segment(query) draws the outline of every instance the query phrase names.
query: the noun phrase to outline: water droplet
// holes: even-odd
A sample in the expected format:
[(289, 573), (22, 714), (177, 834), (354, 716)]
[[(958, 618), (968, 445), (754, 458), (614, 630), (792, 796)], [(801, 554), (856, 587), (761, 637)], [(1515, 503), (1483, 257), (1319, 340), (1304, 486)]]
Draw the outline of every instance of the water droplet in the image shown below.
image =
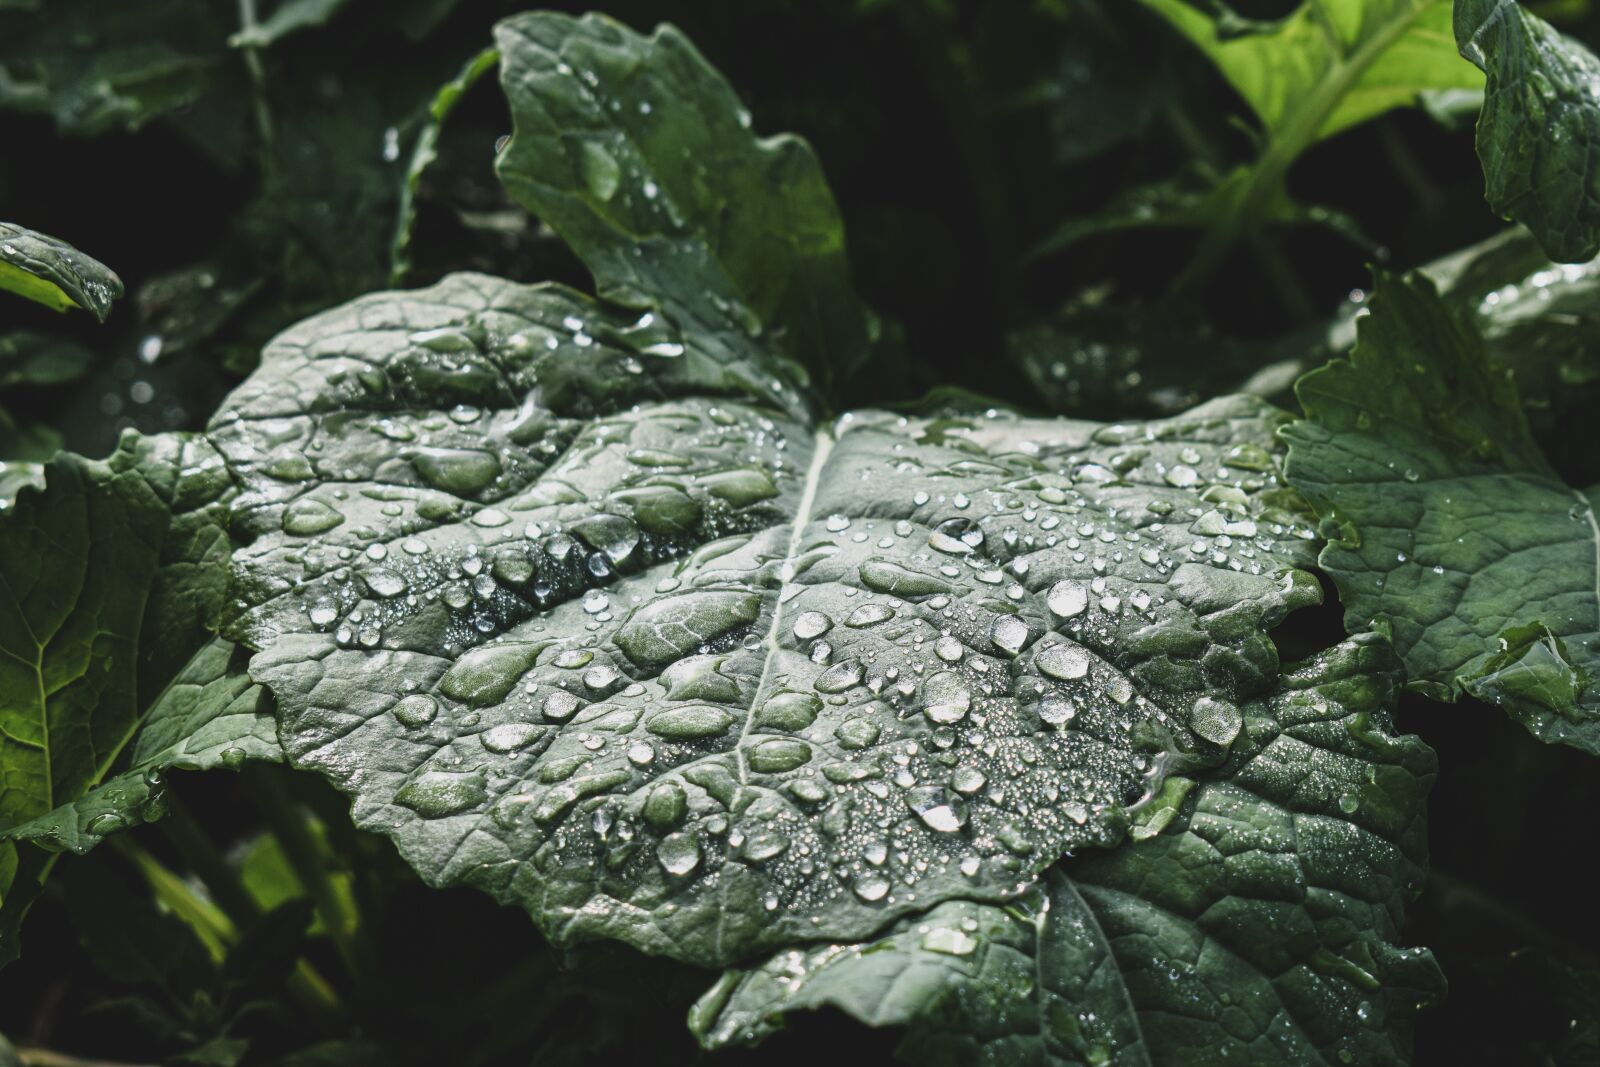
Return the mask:
[(773, 738), (759, 743), (750, 750), (747, 758), (749, 767), (755, 771), (763, 773), (780, 773), (795, 769), (810, 761), (813, 751), (805, 742), (786, 738)]
[(843, 661), (829, 668), (817, 677), (813, 685), (818, 691), (831, 694), (845, 692), (859, 684), (863, 676), (863, 668), (859, 662), (853, 659)]
[(425, 694), (414, 694), (403, 698), (394, 705), (393, 714), (404, 726), (415, 729), (431, 723), (437, 715), (437, 703), (434, 698)]
[(999, 650), (1009, 656), (1016, 656), (1026, 645), (1031, 635), (1030, 628), (1024, 620), (1014, 615), (1002, 615), (997, 618), (991, 627), (990, 640)]
[(846, 619), (846, 625), (853, 628), (862, 628), (872, 626), (891, 619), (896, 615), (892, 608), (880, 604), (863, 604), (852, 612)]
[(793, 635), (799, 640), (810, 640), (820, 636), (832, 628), (832, 622), (827, 615), (817, 611), (807, 611), (797, 617), (793, 625)]
[(1165, 479), (1170, 485), (1181, 488), (1193, 487), (1199, 480), (1199, 474), (1194, 468), (1185, 464), (1180, 464), (1172, 467), (1165, 473)]
[(1230, 745), (1242, 727), (1242, 714), (1239, 708), (1231, 703), (1209, 697), (1200, 697), (1191, 708), (1190, 726), (1196, 734), (1219, 745)]
[(1042, 674), (1057, 680), (1068, 681), (1082, 678), (1087, 674), (1090, 664), (1089, 654), (1077, 645), (1064, 642), (1053, 645), (1039, 653), (1034, 662)]
[(476, 772), (426, 771), (395, 792), (395, 802), (412, 810), (426, 818), (438, 818), (460, 813), (478, 806), (487, 801), (487, 793), (483, 776)]
[(857, 878), (852, 887), (856, 895), (864, 902), (872, 903), (883, 899), (888, 893), (891, 887), (889, 880), (881, 875), (873, 872), (869, 872)]
[(920, 786), (909, 790), (906, 796), (906, 804), (929, 828), (941, 833), (954, 833), (966, 824), (968, 817), (966, 802), (941, 786)]
[(282, 516), (281, 525), (284, 532), (297, 536), (312, 536), (326, 532), (345, 522), (345, 515), (319, 500), (302, 498), (288, 505)]
[(959, 930), (946, 927), (938, 927), (930, 930), (921, 937), (920, 944), (924, 950), (954, 956), (968, 956), (975, 952), (978, 946), (976, 939)]
[(534, 742), (549, 728), (527, 723), (514, 722), (494, 726), (479, 735), (484, 748), (497, 754), (508, 754), (526, 747)]
[(923, 697), (924, 703), (923, 712), (928, 719), (939, 724), (949, 724), (957, 722), (966, 716), (971, 706), (971, 693), (959, 675), (952, 672), (941, 672), (934, 675), (925, 683)]
[(362, 574), (362, 578), (368, 589), (376, 596), (383, 598), (392, 598), (400, 595), (406, 591), (407, 585), (404, 579), (394, 572), (384, 568), (376, 568)]
[(664, 871), (670, 875), (679, 876), (689, 875), (698, 865), (701, 857), (701, 850), (697, 839), (693, 834), (684, 832), (673, 832), (663, 838), (656, 850), (657, 859)]
[(690, 740), (720, 736), (726, 733), (733, 722), (733, 717), (721, 708), (710, 705), (683, 705), (667, 708), (656, 713), (646, 721), (645, 727), (650, 733), (672, 740)]
[(1088, 592), (1080, 583), (1070, 580), (1060, 580), (1053, 585), (1047, 595), (1047, 605), (1051, 612), (1062, 618), (1069, 618), (1081, 614), (1087, 607), (1089, 597)]

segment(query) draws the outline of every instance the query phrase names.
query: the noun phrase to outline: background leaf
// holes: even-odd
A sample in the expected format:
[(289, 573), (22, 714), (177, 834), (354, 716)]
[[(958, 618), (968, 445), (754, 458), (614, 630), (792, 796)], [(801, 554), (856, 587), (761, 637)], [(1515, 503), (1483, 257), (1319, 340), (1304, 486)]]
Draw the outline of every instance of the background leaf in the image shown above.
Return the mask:
[(1595, 146), (1600, 140), (1600, 108), (1595, 104), (1600, 85), (1600, 58), (1512, 0), (1456, 0), (1454, 26), (1462, 55), (1484, 70), (1488, 79), (1476, 143), (1486, 182), (1486, 197), (1493, 210), (1528, 225), (1553, 260), (1579, 263), (1600, 253), (1600, 166), (1594, 162)]
[(598, 295), (626, 306), (652, 309), (703, 338), (726, 335), (733, 344), (747, 344), (758, 335), (818, 376), (825, 389), (861, 370), (872, 346), (872, 318), (853, 293), (839, 210), (811, 148), (794, 136), (759, 138), (751, 131), (752, 117), (723, 79), (676, 29), (664, 26), (647, 39), (605, 18), (534, 14), (505, 22), (497, 30), (505, 87), (516, 127), (496, 166), (513, 195), (552, 226), (593, 271)]
[(1414, 687), (1438, 699), (1453, 700), (1463, 689), (1502, 706), (1540, 738), (1600, 753), (1600, 717), (1591, 694), (1592, 650), (1600, 609), (1594, 582), (1597, 544), (1592, 491), (1571, 490), (1551, 470), (1531, 437), (1515, 386), (1507, 374), (1491, 372), (1481, 337), (1445, 307), (1426, 278), (1382, 275), (1352, 356), (1305, 376), (1296, 387), (1307, 417), (1284, 431), (1291, 448), (1286, 477), (1324, 514), (1332, 538), (1318, 562), (1338, 583), (1350, 628), (1377, 627), (1393, 636)]

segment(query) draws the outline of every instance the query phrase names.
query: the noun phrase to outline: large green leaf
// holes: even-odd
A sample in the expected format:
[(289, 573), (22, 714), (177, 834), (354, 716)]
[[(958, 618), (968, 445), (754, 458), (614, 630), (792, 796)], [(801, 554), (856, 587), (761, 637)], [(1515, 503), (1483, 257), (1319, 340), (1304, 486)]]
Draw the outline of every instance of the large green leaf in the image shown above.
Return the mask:
[(0, 222), (0, 291), (8, 291), (60, 311), (75, 307), (86, 309), (102, 322), (109, 314), (112, 302), (123, 294), (122, 282), (110, 269), (65, 242), (11, 223)]
[(1492, 209), (1529, 226), (1552, 259), (1569, 263), (1590, 260), (1600, 251), (1600, 112), (1600, 59), (1578, 42), (1564, 36), (1513, 0), (1456, 0), (1453, 29), (1462, 55), (1487, 72), (1486, 95), (1477, 130), (1477, 147), (1486, 182), (1486, 197)]
[(1600, 694), (1595, 687), (1595, 642), (1600, 626), (1596, 555), (1600, 545), (1594, 509), (1595, 490), (1572, 489), (1553, 473), (1529, 433), (1518, 391), (1508, 373), (1491, 371), (1480, 334), (1443, 304), (1426, 277), (1382, 275), (1352, 356), (1307, 375), (1296, 387), (1307, 417), (1284, 431), (1291, 446), (1287, 478), (1327, 517), (1333, 537), (1318, 562), (1337, 581), (1352, 630), (1373, 625), (1391, 634), (1414, 687), (1439, 699), (1454, 699), (1463, 689), (1504, 707), (1538, 737), (1600, 754)]
[(1211, 273), (1235, 241), (1281, 213), (1288, 198), (1283, 182), (1291, 165), (1310, 145), (1393, 109), (1421, 102), (1423, 94), (1480, 87), (1483, 78), (1453, 52), (1449, 0), (1308, 0), (1281, 20), (1260, 23), (1239, 18), (1220, 3), (1206, 9), (1192, 0), (1142, 0), (1206, 54), (1255, 114), (1264, 129), (1258, 158), (1241, 175), (1220, 186), (1208, 232), (1185, 277), (1192, 280)]
[[(1224, 398), (1167, 420), (1112, 425), (985, 414), (854, 413), (824, 425), (800, 367), (843, 377), (867, 352), (872, 319), (850, 293), (838, 213), (810, 153), (792, 139), (757, 140), (726, 85), (672, 29), (645, 39), (597, 17), (524, 16), (499, 30), (516, 131), (499, 164), (506, 182), (590, 264), (603, 298), (463, 274), (416, 292), (371, 294), (283, 333), (203, 434), (130, 443), (128, 464), (62, 458), (0, 527), (16, 607), (15, 736), (5, 778), (28, 789), (1, 825), (55, 847), (88, 848), (103, 827), (142, 817), (148, 770), (270, 757), (274, 732), (292, 766), (322, 775), (350, 796), (356, 825), (386, 834), (431, 885), (473, 885), (528, 911), (557, 944), (604, 937), (703, 966), (746, 965), (779, 950), (900, 935), (950, 908), (1029, 948), (1010, 914), (1067, 885), (1104, 928), (1077, 946), (1102, 966), (1053, 988), (1092, 997), (1164, 983), (1184, 994), (1179, 954), (1194, 944), (1217, 982), (1227, 1032), (1308, 1049), (1385, 1050), (1405, 1029), (1395, 998), (1424, 999), (1432, 971), (1387, 949), (1416, 868), (1412, 837), (1378, 850), (1327, 809), (1414, 822), (1427, 753), (1386, 733), (1389, 663), (1367, 642), (1285, 675), (1269, 630), (1322, 594), (1308, 573), (1315, 538), (1278, 473), (1282, 413), (1251, 397)], [(0, 862), (0, 937), (30, 895), (42, 850), (3, 842)], [(953, 1041), (978, 1042), (1012, 1022), (995, 987), (975, 998)], [(222, 601), (215, 562), (232, 541), (226, 632), (169, 687)], [(1216, 1027), (1172, 1023), (1152, 1049), (1215, 1042)], [(1260, 931), (1285, 929), (1294, 947), (1271, 959)], [(56, 768), (96, 735), (91, 768)], [(1350, 988), (1387, 982), (1363, 1014)], [(27, 731), (68, 724), (46, 751)], [(226, 641), (248, 649), (249, 677), (239, 675)], [(110, 664), (95, 687), (79, 676), (87, 661)]]
[(665, 25), (646, 38), (604, 17), (536, 13), (509, 19), (497, 28), (502, 83), (511, 105), (515, 132), (499, 157), (498, 172), (513, 195), (557, 231), (592, 270), (599, 295), (629, 307), (649, 308), (707, 340), (721, 336), (730, 346), (748, 346), (757, 336), (768, 349), (788, 355), (827, 383), (861, 369), (872, 341), (872, 319), (853, 291), (838, 208), (811, 148), (795, 136), (758, 137), (738, 96), (680, 32)]
[[(156, 697), (206, 638), (220, 608), (229, 547), (218, 509), (230, 486), (218, 454), (199, 439), (129, 437), (114, 456), (99, 462), (64, 453), (46, 465), (44, 487), (23, 491), (0, 523), (0, 834), (82, 797), (114, 770)], [(15, 927), (49, 865), (36, 848), (4, 843), (0, 856), (20, 858), (25, 877), (11, 893), (0, 887), (0, 963), (15, 956)], [(0, 883), (12, 861), (0, 858)]]
[(258, 650), (250, 672), (273, 691), (288, 756), (353, 794), (357, 825), (389, 833), (430, 883), (470, 883), (529, 909), (557, 941), (604, 935), (694, 962), (720, 964), (803, 938), (860, 936), (945, 898), (1004, 899), (1065, 851), (1120, 840), (1127, 811), (1170, 766), (1218, 761), (1240, 727), (1238, 703), (1276, 684), (1278, 659), (1264, 631), (1320, 591), (1302, 571), (1310, 550), (1289, 514), (1274, 509), (1276, 411), (1245, 397), (1164, 422), (1125, 426), (1003, 419), (913, 420), (866, 412), (820, 433), (769, 406), (789, 394), (758, 368), (720, 364), (685, 334), (665, 356), (658, 335), (629, 338), (629, 321), (562, 290), (458, 275), (427, 291), (374, 295), (288, 332), (219, 415), (209, 435), (240, 484), (236, 593), (247, 606), (229, 633)]
[(1066, 860), (1047, 875), (1039, 891), (1008, 908), (959, 900), (903, 921), (870, 943), (809, 945), (782, 952), (754, 970), (729, 972), (691, 1015), (691, 1025), (711, 1047), (757, 1040), (778, 1028), (785, 1013), (835, 1006), (870, 1024), (907, 1026), (901, 1056), (913, 1063), (1163, 1064), (1406, 1063), (1414, 1011), (1442, 992), (1443, 981), (1428, 954), (1398, 946), (1398, 915), (1420, 888), (1425, 852), (1424, 799), (1434, 774), (1434, 755), (1415, 737), (1391, 737), (1391, 710), (1400, 675), (1393, 653), (1377, 638), (1365, 635), (1286, 670), (1280, 688), (1242, 709), (1245, 726), (1226, 763), (1194, 784), (1179, 778), (1147, 809), (1143, 840)]

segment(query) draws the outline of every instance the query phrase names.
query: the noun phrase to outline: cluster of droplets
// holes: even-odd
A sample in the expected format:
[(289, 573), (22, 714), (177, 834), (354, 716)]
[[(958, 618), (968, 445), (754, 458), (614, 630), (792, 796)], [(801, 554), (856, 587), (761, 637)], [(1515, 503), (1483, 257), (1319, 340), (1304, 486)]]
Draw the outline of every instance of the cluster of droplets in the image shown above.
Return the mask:
[[(475, 646), (554, 605), (577, 600), (597, 625), (611, 620), (614, 609), (606, 587), (627, 575), (682, 556), (696, 545), (770, 523), (785, 468), (784, 436), (770, 418), (729, 405), (685, 405), (679, 409), (588, 424), (576, 435), (556, 424), (539, 441), (560, 440), (556, 460), (529, 484), (517, 485), (518, 461), (500, 460), (494, 451), (441, 447), (412, 432), (446, 420), (451, 427), (470, 426), (484, 416), (474, 407), (409, 422), (403, 456), (410, 470), (391, 469), (438, 493), (326, 482), (282, 506), (280, 524), (284, 535), (273, 558), (298, 566), (303, 575), (297, 597), (303, 619), (344, 647), (379, 648), (385, 636), (425, 615), (431, 640), (447, 655)], [(291, 461), (266, 472), (274, 478), (313, 476)], [(386, 415), (371, 430), (393, 440), (401, 421)], [(584, 490), (599, 480), (600, 494)]]

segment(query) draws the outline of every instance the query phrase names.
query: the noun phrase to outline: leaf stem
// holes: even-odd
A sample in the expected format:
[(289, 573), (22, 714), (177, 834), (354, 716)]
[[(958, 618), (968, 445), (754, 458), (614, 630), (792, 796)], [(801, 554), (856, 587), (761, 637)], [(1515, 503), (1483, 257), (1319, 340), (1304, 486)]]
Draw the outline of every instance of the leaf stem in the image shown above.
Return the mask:
[[(150, 887), (157, 899), (195, 932), (215, 962), (222, 962), (229, 948), (240, 940), (238, 926), (228, 913), (193, 887), (127, 834), (117, 834), (107, 839), (134, 867)], [(287, 978), (287, 989), (297, 1002), (317, 1019), (326, 1022), (342, 1017), (344, 1010), (338, 993), (310, 962), (301, 957)], [(215, 853), (214, 847), (195, 826), (187, 846), (196, 848), (195, 839), (204, 840), (204, 849)], [(260, 908), (250, 899), (247, 911), (241, 918), (250, 918), (260, 915)], [(236, 881), (218, 854), (217, 861), (228, 875), (222, 881)], [(207, 889), (216, 894), (216, 886), (201, 874)], [(239, 892), (249, 899), (240, 885)]]
[(1308, 293), (1300, 281), (1294, 266), (1282, 252), (1272, 235), (1258, 231), (1248, 237), (1247, 244), (1260, 263), (1268, 282), (1296, 324), (1302, 324), (1317, 318), (1317, 311)]
[[(245, 44), (243, 48), (243, 60), (252, 82), (255, 119), (262, 144), (262, 154), (261, 159), (263, 171), (269, 168), (275, 140), (272, 118), (266, 92), (266, 78), (259, 47), (253, 44)], [(237, 0), (241, 30), (248, 33), (258, 27), (258, 18), (256, 0)]]
[(168, 795), (169, 815), (157, 824), (178, 855), (207, 888), (220, 907), (237, 922), (245, 923), (260, 917), (261, 908), (245, 889), (237, 874), (185, 807), (176, 798)]
[(426, 121), (417, 137), (400, 191), (400, 197), (390, 253), (390, 285), (397, 287), (403, 284), (412, 266), (411, 240), (416, 218), (416, 197), (423, 173), (438, 157), (438, 145), (446, 121), (461, 99), (485, 74), (498, 66), (500, 54), (497, 48), (487, 48), (466, 63), (455, 78), (440, 88), (429, 105)]
[(33, 1047), (21, 1047), (16, 1050), (17, 1062), (24, 1067), (144, 1067), (139, 1065), (106, 1060), (78, 1057), (48, 1049)]
[[(1316, 317), (1316, 310), (1309, 295), (1301, 284), (1292, 266), (1269, 235), (1257, 232), (1248, 238), (1247, 244), (1260, 263), (1269, 284), (1293, 319), (1300, 323)], [(1178, 141), (1210, 174), (1216, 175), (1224, 165), (1222, 154), (1182, 107), (1170, 102), (1163, 110), (1163, 118)]]
[(1317, 141), (1325, 123), (1362, 74), (1413, 25), (1423, 8), (1395, 18), (1349, 55), (1335, 62), (1311, 94), (1271, 132), (1265, 148), (1206, 232), (1193, 258), (1172, 287), (1174, 293), (1192, 292), (1209, 279), (1235, 244), (1258, 229), (1267, 206), (1282, 190), (1290, 167), (1307, 148)]
[(143, 878), (158, 900), (195, 932), (215, 962), (225, 959), (227, 947), (238, 941), (238, 928), (225, 912), (128, 835), (118, 834), (107, 839)]
[(1443, 910), (1460, 910), (1500, 924), (1527, 943), (1559, 959), (1564, 958), (1589, 967), (1596, 966), (1597, 958), (1571, 939), (1553, 934), (1527, 913), (1499, 899), (1475, 885), (1435, 867), (1427, 873), (1428, 885)]
[(365, 938), (360, 913), (334, 885), (332, 865), (325, 844), (317, 839), (301, 806), (270, 768), (254, 767), (243, 772), (246, 783), (268, 827), (279, 843), (290, 866), (310, 897), (336, 949), (359, 988), (365, 988), (376, 970), (376, 958)]
[(1408, 188), (1424, 211), (1435, 209), (1441, 201), (1441, 192), (1431, 180), (1420, 162), (1390, 122), (1386, 121), (1379, 124), (1379, 131), (1385, 150), (1401, 182)]

